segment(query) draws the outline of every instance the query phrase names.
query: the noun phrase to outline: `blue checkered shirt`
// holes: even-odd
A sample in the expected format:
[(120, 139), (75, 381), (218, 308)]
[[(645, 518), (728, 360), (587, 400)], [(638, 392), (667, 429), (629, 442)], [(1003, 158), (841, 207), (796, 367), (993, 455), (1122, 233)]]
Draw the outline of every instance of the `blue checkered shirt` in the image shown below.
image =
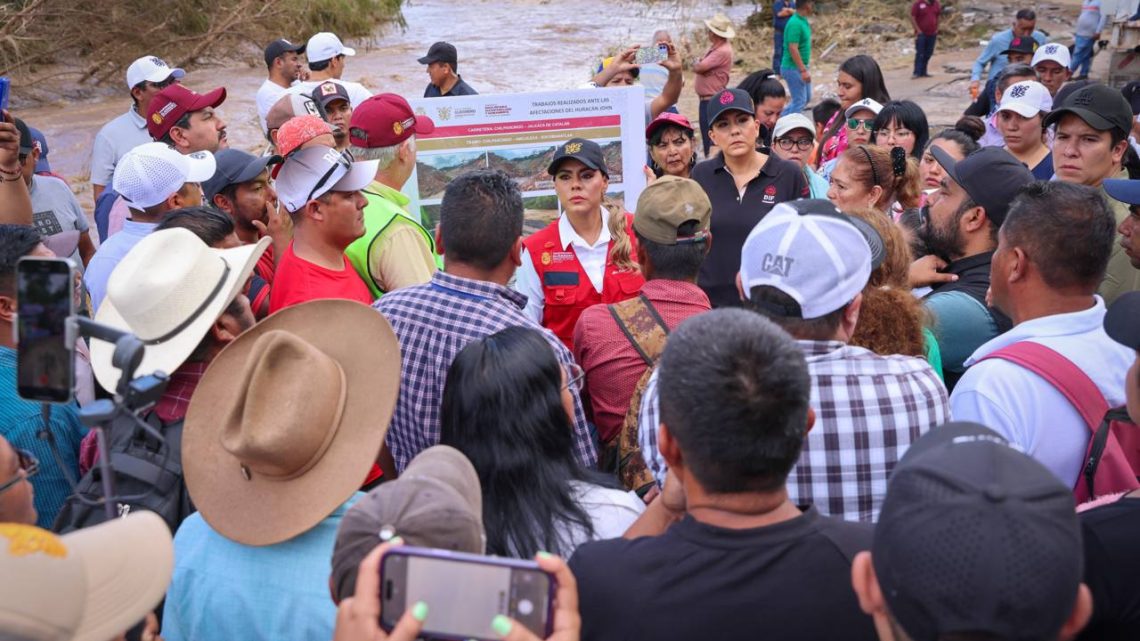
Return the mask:
[[(499, 284), (459, 277), (442, 272), (436, 272), (429, 283), (400, 289), (386, 294), (374, 305), (391, 323), (399, 340), (402, 356), (402, 372), (400, 393), (386, 439), (399, 472), (421, 451), (438, 443), (441, 437), (440, 413), (443, 391), (448, 369), (459, 352), (469, 343), (509, 327), (530, 327), (541, 331), (564, 366), (574, 362), (571, 353), (554, 334), (533, 322), (524, 312), (526, 296)], [(574, 444), (576, 458), (585, 466), (595, 466), (597, 458), (596, 447), (587, 425), (580, 400), (574, 391)]]
[[(886, 493), (888, 477), (912, 442), (931, 429), (949, 420), (950, 412), (946, 388), (925, 360), (902, 355), (881, 356), (862, 348), (835, 341), (799, 340), (811, 377), (811, 403), (817, 421), (805, 440), (800, 459), (789, 475), (786, 484), (790, 500), (796, 504), (814, 504), (820, 512), (850, 521), (875, 522)], [(639, 444), (647, 466), (659, 484), (663, 484), (667, 467), (657, 448), (656, 429), (659, 422), (657, 371), (653, 373), (643, 394), (639, 422)]]

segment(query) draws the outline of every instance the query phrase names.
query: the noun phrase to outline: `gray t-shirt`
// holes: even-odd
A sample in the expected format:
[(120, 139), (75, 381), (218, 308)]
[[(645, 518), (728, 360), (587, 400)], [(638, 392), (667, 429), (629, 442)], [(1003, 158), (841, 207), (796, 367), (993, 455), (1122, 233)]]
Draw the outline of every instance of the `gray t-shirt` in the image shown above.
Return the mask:
[[(50, 236), (64, 232), (75, 230), (85, 234), (89, 228), (89, 223), (84, 212), (67, 183), (53, 176), (33, 175), (30, 193), (33, 212), (33, 225), (42, 236)], [(82, 270), (82, 264), (77, 248), (70, 256), (78, 267)]]
[(95, 138), (90, 169), (91, 182), (97, 185), (110, 186), (116, 164), (127, 152), (139, 145), (153, 141), (147, 130), (145, 119), (132, 108), (104, 125)]

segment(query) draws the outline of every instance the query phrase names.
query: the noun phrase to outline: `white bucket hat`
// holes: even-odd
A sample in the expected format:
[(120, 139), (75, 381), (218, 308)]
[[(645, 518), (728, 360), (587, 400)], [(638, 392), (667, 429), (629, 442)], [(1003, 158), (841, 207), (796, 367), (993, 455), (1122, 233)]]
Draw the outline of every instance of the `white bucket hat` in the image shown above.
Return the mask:
[[(153, 232), (137, 244), (116, 267), (108, 280), (106, 296), (95, 317), (97, 322), (132, 333), (146, 344), (145, 354), (135, 376), (149, 375), (157, 371), (172, 373), (190, 356), (219, 316), (245, 285), (258, 260), (269, 244), (269, 238), (263, 238), (256, 243), (223, 250), (211, 248), (187, 229), (176, 228)], [(97, 339), (91, 343), (91, 364), (96, 378), (105, 389), (114, 390), (122, 372), (111, 363), (115, 345)]]

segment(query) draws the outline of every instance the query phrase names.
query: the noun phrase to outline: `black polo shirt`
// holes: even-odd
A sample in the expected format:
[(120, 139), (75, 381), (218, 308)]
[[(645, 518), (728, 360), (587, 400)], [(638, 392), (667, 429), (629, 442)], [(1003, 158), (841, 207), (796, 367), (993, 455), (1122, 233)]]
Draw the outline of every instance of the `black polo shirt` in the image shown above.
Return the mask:
[(441, 94), (439, 87), (429, 83), (425, 90), (424, 98), (435, 97), (447, 97), (454, 96), (477, 95), (475, 90), (458, 76), (458, 82), (452, 87), (450, 91), (445, 94)]
[(711, 250), (701, 268), (698, 283), (709, 297), (713, 307), (740, 306), (740, 301), (735, 281), (740, 266), (740, 256), (744, 241), (755, 226), (776, 204), (808, 197), (810, 193), (808, 184), (802, 172), (795, 163), (770, 155), (758, 175), (745, 186), (743, 197), (737, 190), (734, 178), (725, 166), (724, 157), (719, 155), (697, 164), (691, 172), (691, 178), (700, 184), (710, 199), (712, 206), (710, 229), (713, 239)]

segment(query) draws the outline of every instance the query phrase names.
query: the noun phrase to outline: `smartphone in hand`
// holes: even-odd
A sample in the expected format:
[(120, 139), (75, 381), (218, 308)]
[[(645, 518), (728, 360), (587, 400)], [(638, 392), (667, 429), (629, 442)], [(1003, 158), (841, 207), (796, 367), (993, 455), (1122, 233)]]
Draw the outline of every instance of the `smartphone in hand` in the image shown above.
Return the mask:
[(74, 346), (67, 341), (66, 320), (74, 314), (74, 268), (69, 260), (57, 258), (24, 257), (17, 262), (17, 392), (23, 398), (33, 401), (55, 403), (69, 403), (73, 399), (74, 377)]
[(557, 587), (556, 580), (531, 561), (468, 554), (434, 549), (401, 546), (390, 549), (384, 556), (381, 565), (381, 627), (390, 632), (405, 612), (421, 600), (429, 605), (428, 616), (422, 634), (425, 638), (494, 640), (500, 638), (491, 627), (492, 620), (499, 614), (512, 618), (541, 638), (546, 638), (552, 632), (554, 595)]
[(0, 76), (0, 110), (7, 110), (9, 107), (10, 79), (5, 76)]
[(664, 43), (659, 45), (647, 47), (643, 46), (637, 49), (634, 60), (635, 64), (657, 64), (667, 59), (668, 55), (668, 47)]

